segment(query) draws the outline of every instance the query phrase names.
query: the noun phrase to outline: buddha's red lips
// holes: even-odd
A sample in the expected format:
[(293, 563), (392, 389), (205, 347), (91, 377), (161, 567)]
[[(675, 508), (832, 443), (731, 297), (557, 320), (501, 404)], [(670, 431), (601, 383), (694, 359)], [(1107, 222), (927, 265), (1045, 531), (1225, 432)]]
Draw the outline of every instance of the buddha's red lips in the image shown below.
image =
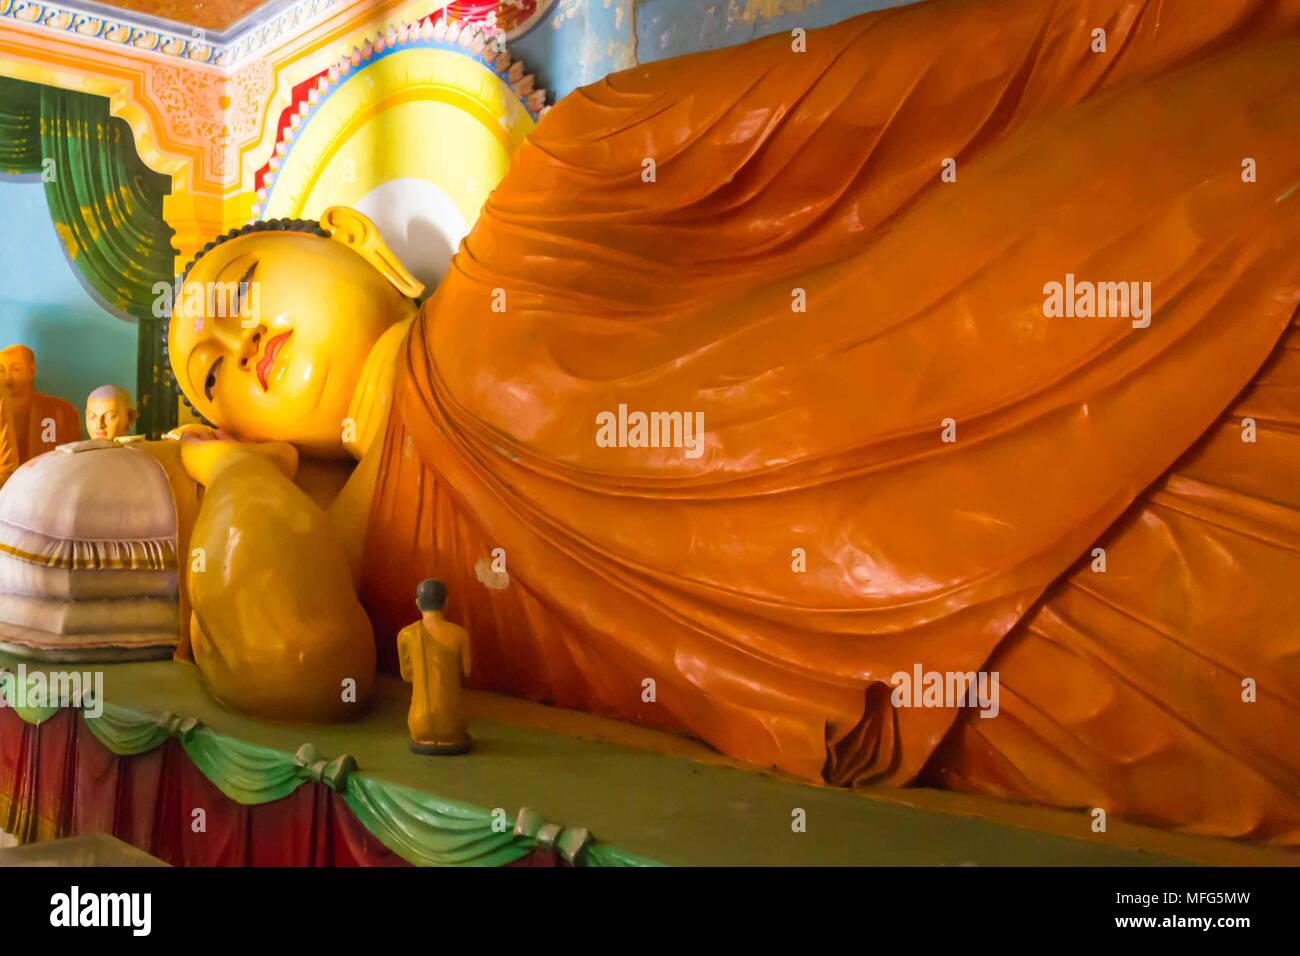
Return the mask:
[(268, 375), (271, 367), (281, 348), (292, 334), (292, 330), (281, 334), (269, 340), (265, 347), (263, 355), (256, 368), (257, 377), (264, 391), (269, 391)]

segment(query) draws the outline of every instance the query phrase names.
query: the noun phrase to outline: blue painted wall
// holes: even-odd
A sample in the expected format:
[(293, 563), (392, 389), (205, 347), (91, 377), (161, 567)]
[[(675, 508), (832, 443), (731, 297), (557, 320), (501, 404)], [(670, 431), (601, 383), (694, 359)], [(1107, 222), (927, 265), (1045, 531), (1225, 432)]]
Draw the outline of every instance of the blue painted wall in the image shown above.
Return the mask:
[(637, 58), (643, 63), (699, 51), (725, 47), (777, 32), (788, 33), (797, 27), (809, 30), (829, 25), (865, 12), (900, 5), (910, 0), (642, 0), (636, 7)]
[(93, 299), (80, 282), (79, 276), (66, 256), (51, 219), (42, 182), (0, 179), (0, 253), (0, 347), (24, 343), (37, 354), (37, 390), (63, 398), (81, 410), (87, 394), (101, 384), (117, 384), (134, 394), (136, 381), (137, 326), (110, 314)]
[(557, 0), (544, 18), (525, 35), (511, 42), (511, 53), (523, 59), (540, 83), (558, 99), (575, 88), (598, 80), (609, 73), (678, 55), (730, 46), (772, 33), (826, 26), (868, 11), (901, 5), (912, 0)]
[(556, 0), (547, 13), (527, 34), (509, 43), (512, 55), (523, 59), (529, 70), (535, 74), (539, 84), (552, 92), (554, 99), (558, 99), (575, 88), (593, 82), (609, 73), (635, 66), (635, 9), (633, 0)]

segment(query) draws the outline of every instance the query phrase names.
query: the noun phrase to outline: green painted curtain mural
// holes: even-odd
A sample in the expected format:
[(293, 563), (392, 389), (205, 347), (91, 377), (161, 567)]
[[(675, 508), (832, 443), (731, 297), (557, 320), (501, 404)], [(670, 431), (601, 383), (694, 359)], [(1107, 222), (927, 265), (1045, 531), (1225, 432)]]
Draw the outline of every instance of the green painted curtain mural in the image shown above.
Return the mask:
[(137, 372), (138, 433), (155, 437), (176, 423), (176, 395), (162, 351), (163, 320), (154, 316), (155, 283), (173, 280), (172, 233), (162, 217), (163, 198), (170, 193), (170, 178), (147, 168), (137, 154), (129, 125), (109, 114), (108, 99), (0, 77), (0, 172), (11, 174), (41, 173), (52, 220), (73, 264), (102, 298), (138, 321)]

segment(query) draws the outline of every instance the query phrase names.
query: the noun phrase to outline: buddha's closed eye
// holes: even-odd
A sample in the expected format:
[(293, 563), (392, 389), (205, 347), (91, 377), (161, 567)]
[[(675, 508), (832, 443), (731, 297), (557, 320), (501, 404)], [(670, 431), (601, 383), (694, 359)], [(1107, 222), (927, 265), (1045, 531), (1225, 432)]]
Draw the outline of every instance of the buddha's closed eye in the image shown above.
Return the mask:
[(209, 370), (204, 383), (204, 394), (209, 401), (213, 400), (218, 371), (224, 359), (218, 357)]

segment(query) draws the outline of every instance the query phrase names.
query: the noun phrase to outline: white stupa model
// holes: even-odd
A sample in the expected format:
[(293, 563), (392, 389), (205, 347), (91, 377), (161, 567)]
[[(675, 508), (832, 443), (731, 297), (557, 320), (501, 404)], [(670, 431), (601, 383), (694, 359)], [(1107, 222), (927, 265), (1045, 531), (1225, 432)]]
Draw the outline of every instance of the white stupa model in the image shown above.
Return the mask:
[(177, 518), (172, 493), (162, 465), (151, 456), (116, 443), (97, 439), (65, 445), (25, 462), (0, 489), (0, 650), (46, 661), (113, 661), (170, 657), (178, 642)]

